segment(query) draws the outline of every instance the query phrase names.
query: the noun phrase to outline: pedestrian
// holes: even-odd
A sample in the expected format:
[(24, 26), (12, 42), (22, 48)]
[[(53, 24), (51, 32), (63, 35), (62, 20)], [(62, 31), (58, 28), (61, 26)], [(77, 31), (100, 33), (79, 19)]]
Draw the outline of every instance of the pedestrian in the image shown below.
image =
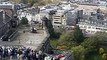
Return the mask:
[(34, 50), (32, 54), (32, 59), (35, 60), (37, 60), (36, 53)]
[(3, 51), (2, 47), (0, 47), (0, 59), (2, 60), (2, 57)]
[(46, 55), (47, 54), (42, 54), (43, 60), (45, 59)]
[[(23, 48), (15, 47), (6, 47), (2, 46), (1, 48), (0, 46), (0, 60), (6, 59), (4, 60), (7, 60), (9, 58), (11, 60), (44, 60), (45, 56), (46, 55), (42, 53), (42, 51), (37, 52), (36, 50), (32, 50), (31, 48), (21, 47)], [(4, 59), (2, 59), (2, 58), (3, 58)]]
[(20, 49), (18, 49), (18, 55), (17, 53), (18, 60), (22, 60), (22, 50)]
[(39, 59), (39, 53), (37, 51), (36, 56), (37, 60)]

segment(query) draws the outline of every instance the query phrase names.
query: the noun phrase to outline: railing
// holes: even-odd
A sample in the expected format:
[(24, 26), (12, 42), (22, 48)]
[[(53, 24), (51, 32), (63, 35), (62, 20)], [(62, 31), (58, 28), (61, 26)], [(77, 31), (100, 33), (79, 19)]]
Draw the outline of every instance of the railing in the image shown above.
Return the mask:
[(18, 31), (17, 30), (11, 34), (8, 39), (8, 41), (12, 41), (18, 34)]

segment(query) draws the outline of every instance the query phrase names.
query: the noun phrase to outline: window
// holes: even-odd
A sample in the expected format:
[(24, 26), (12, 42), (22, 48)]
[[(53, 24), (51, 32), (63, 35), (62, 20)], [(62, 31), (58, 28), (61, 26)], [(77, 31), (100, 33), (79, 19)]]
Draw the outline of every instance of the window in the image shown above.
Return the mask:
[(64, 17), (64, 15), (61, 16)]
[(60, 20), (56, 20), (54, 21), (58, 21)]
[(94, 29), (94, 27), (91, 28)]
[(87, 30), (88, 34), (90, 31), (91, 30)]
[(89, 26), (88, 28), (90, 29), (92, 27)]
[(84, 26), (85, 29), (87, 26)]
[(80, 28), (83, 28), (83, 26), (80, 26)]
[(53, 19), (61, 19), (59, 18), (53, 17), (55, 18)]
[(61, 22), (55, 22), (53, 23), (60, 24), (61, 24)]
[(95, 28), (98, 29), (100, 30), (100, 28)]
[(59, 16), (54, 16), (57, 17), (61, 17)]

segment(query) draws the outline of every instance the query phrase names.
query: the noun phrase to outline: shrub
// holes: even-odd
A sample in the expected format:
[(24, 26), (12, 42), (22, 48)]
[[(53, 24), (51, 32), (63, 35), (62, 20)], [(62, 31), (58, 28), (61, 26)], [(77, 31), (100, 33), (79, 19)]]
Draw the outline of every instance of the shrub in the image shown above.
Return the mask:
[(104, 53), (104, 49), (103, 48), (99, 48), (99, 54), (103, 54)]
[(25, 25), (28, 24), (28, 19), (26, 17), (22, 17), (21, 22), (21, 24)]

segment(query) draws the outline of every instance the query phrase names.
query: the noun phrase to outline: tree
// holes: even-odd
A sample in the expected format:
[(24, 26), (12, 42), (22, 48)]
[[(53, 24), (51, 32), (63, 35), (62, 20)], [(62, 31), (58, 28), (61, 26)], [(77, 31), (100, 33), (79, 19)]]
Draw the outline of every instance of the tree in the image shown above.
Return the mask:
[[(29, 5), (32, 6), (34, 5), (35, 1), (35, 0), (28, 0)], [(36, 0), (37, 1), (39, 0)]]
[(19, 3), (22, 1), (20, 0), (11, 0), (12, 2)]
[(28, 0), (21, 0), (22, 3), (27, 4), (28, 2)]
[(58, 43), (59, 41), (59, 45), (65, 45), (69, 47), (69, 48), (73, 47), (77, 45), (74, 40), (74, 37), (72, 32), (67, 32), (63, 33), (60, 37)]
[(52, 1), (50, 0), (45, 0), (45, 3), (48, 4), (52, 3)]
[(57, 38), (57, 36), (54, 30), (51, 20), (49, 20), (45, 17), (43, 17), (43, 21), (45, 22), (45, 26), (46, 26), (50, 35), (50, 38)]
[(100, 41), (99, 41), (97, 37), (92, 37), (94, 36), (90, 37), (84, 40), (85, 41), (81, 43), (82, 46), (87, 49), (87, 52), (93, 51), (93, 49), (95, 49), (98, 45)]
[(98, 32), (93, 36), (95, 36), (99, 39), (100, 43), (105, 43), (103, 42), (107, 41), (107, 33), (103, 32)]
[(33, 6), (33, 2), (35, 1), (32, 0), (28, 0), (29, 5), (32, 6)]
[(55, 37), (55, 34), (53, 26), (51, 20), (48, 20), (48, 30), (50, 34), (50, 37), (53, 38)]
[(26, 17), (22, 17), (21, 22), (21, 24), (25, 24), (23, 25), (28, 24), (28, 19)]
[(103, 59), (106, 60), (107, 60), (107, 54), (105, 52), (102, 56)]
[(40, 1), (36, 4), (42, 6), (47, 4), (44, 2), (46, 1)]
[[(84, 42), (81, 43), (81, 46), (83, 46), (86, 49), (86, 54), (85, 57), (88, 57), (93, 54), (93, 52), (97, 52), (98, 48), (99, 48), (99, 45), (101, 46), (100, 44), (105, 42), (104, 42), (107, 39), (107, 33), (101, 33), (101, 32), (96, 33), (94, 36), (89, 37), (85, 39)], [(103, 53), (103, 49), (100, 50), (100, 53)], [(102, 50), (102, 51), (101, 51)]]
[(103, 54), (104, 53), (104, 49), (103, 48), (99, 48), (99, 54)]
[(62, 33), (62, 34), (59, 39), (58, 41), (60, 46), (67, 46), (70, 50), (72, 46), (73, 47), (76, 46), (80, 44), (80, 41), (81, 43), (84, 39), (82, 31), (78, 28), (80, 27), (76, 27), (74, 31), (70, 32), (66, 32)]
[(73, 50), (74, 60), (84, 60), (85, 58), (85, 53), (86, 51), (84, 47), (80, 45), (79, 46), (73, 47), (71, 48), (72, 52)]
[(83, 30), (80, 30), (79, 26), (75, 26), (77, 27), (74, 29), (74, 41), (78, 43), (79, 44), (84, 41), (84, 37), (82, 31)]

